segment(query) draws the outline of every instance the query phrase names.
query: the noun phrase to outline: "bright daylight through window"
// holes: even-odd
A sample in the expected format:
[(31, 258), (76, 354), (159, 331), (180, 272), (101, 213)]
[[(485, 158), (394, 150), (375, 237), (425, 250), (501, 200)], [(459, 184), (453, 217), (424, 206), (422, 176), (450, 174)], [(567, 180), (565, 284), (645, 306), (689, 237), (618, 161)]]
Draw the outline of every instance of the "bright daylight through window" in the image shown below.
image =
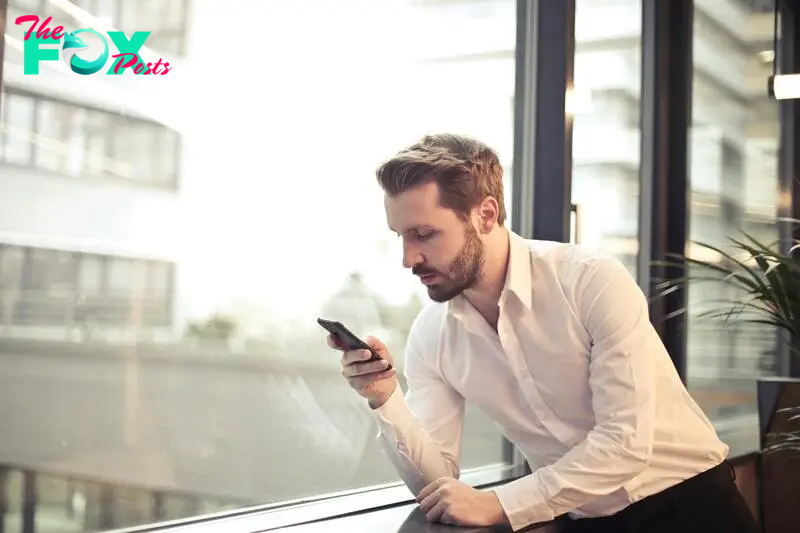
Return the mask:
[[(402, 242), (387, 226), (382, 191), (374, 176), (379, 163), (429, 132), (452, 132), (473, 136), (497, 151), (503, 168), (507, 211), (512, 204), (517, 1), (503, 0), (7, 0), (0, 121), (0, 483), (0, 531), (16, 531), (32, 520), (38, 533), (109, 530), (400, 482), (396, 470), (378, 448), (376, 422), (342, 377), (338, 354), (329, 348), (317, 317), (340, 321), (360, 336), (375, 335), (388, 345), (402, 375), (404, 347), (411, 323), (428, 298), (425, 288), (402, 264)], [(775, 239), (775, 187), (778, 140), (777, 107), (766, 95), (772, 15), (741, 0), (695, 0), (693, 118), (691, 132), (690, 237), (724, 247), (730, 228), (743, 229), (770, 242)], [(642, 6), (641, 0), (576, 0), (574, 86), (571, 92), (573, 241), (610, 252), (636, 276), (640, 249)], [(775, 373), (774, 332), (765, 326), (727, 330), (697, 319), (701, 300), (724, 296), (690, 290), (687, 357), (688, 388), (725, 441), (738, 449), (757, 448), (755, 378)], [(144, 61), (169, 61), (169, 76), (74, 74), (66, 48), (55, 60), (39, 60), (39, 74), (26, 74), (23, 15), (36, 15), (52, 28), (150, 33), (140, 52)], [(461, 471), (509, 463), (513, 455), (492, 421), (468, 403), (461, 453)], [(99, 43), (83, 33), (90, 50)]]
[[(512, 164), (515, 2), (303, 1), (74, 0), (68, 10), (56, 2), (10, 1), (3, 85), (2, 182), (0, 186), (0, 406), (0, 471), (6, 472), (10, 500), (7, 521), (21, 521), (24, 486), (35, 476), (38, 532), (96, 530), (147, 523), (396, 482), (397, 474), (378, 450), (374, 421), (340, 374), (338, 355), (327, 347), (318, 316), (340, 320), (360, 335), (379, 335), (401, 361), (406, 333), (426, 297), (417, 279), (402, 267), (400, 243), (387, 226), (375, 170), (382, 160), (427, 132), (452, 131), (474, 135), (500, 152), (509, 196)], [(70, 31), (96, 24), (127, 32), (151, 30), (145, 47), (174, 66), (168, 76), (76, 76), (54, 61), (42, 61), (38, 76), (23, 74), (23, 27), (12, 22), (24, 14), (35, 14)], [(469, 411), (463, 442), (464, 469), (504, 462), (502, 438), (481, 412)], [(242, 25), (244, 13), (259, 29), (239, 33), (239, 50), (258, 50), (261, 68), (253, 70), (252, 57), (206, 36)]]

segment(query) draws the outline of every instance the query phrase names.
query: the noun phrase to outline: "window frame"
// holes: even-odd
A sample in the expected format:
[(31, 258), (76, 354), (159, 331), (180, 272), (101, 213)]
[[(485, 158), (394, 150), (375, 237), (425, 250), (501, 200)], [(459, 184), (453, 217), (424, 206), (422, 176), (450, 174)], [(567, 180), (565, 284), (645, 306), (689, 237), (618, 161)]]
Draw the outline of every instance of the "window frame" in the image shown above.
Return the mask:
[[(9, 95), (13, 98), (24, 98), (32, 103), (31, 129), (30, 135), (37, 138), (40, 134), (40, 110), (46, 105), (62, 106), (72, 110), (85, 112), (83, 145), (86, 152), (80, 172), (76, 174), (51, 169), (38, 161), (41, 148), (39, 144), (31, 143), (25, 162), (9, 161), (5, 143), (5, 116), (0, 117), (3, 144), (0, 150), (0, 165), (16, 166), (73, 180), (107, 181), (144, 189), (167, 190), (177, 192), (179, 188), (183, 149), (181, 134), (160, 123), (138, 117), (115, 114), (101, 108), (86, 105), (28, 91), (15, 87), (2, 87), (2, 97)], [(131, 126), (143, 128), (156, 132), (159, 138), (163, 135), (170, 135), (174, 136), (173, 149), (173, 162), (170, 166), (170, 174), (147, 181), (132, 179), (125, 179), (104, 168), (98, 173), (90, 171), (92, 160), (89, 156), (89, 148), (91, 141), (90, 131), (93, 123), (100, 117), (107, 122), (107, 129), (113, 131), (120, 126)], [(167, 153), (160, 142), (150, 154), (149, 168), (156, 169)], [(104, 136), (103, 155), (106, 160), (112, 160), (114, 136)], [(70, 165), (66, 160), (65, 165)]]
[[(19, 245), (0, 241), (0, 261), (6, 253), (21, 252), (21, 267), (16, 288), (10, 288), (10, 292), (17, 294), (16, 303), (8, 320), (11, 327), (44, 327), (63, 324), (63, 321), (52, 322), (29, 319), (27, 309), (31, 304), (23, 295), (35, 291), (48, 291), (52, 289), (37, 286), (33, 265), (38, 257), (46, 258), (42, 267), (47, 270), (58, 269), (65, 267), (57, 260), (67, 258), (69, 263), (70, 286), (67, 290), (75, 297), (82, 296), (105, 305), (122, 298), (115, 294), (109, 284), (109, 277), (114, 261), (128, 265), (133, 273), (138, 268), (143, 268), (145, 280), (141, 291), (145, 296), (158, 292), (158, 300), (164, 312), (146, 321), (147, 327), (167, 327), (172, 325), (174, 321), (173, 301), (176, 288), (175, 279), (176, 264), (168, 261), (49, 248)], [(97, 261), (96, 283), (88, 294), (82, 285), (85, 280), (83, 266), (86, 260)], [(166, 286), (162, 291), (156, 291), (149, 285), (152, 272), (158, 268), (166, 269), (165, 275)], [(110, 319), (109, 325), (127, 324), (127, 316), (119, 320)], [(51, 304), (52, 296), (47, 296), (43, 304), (45, 308)], [(2, 285), (0, 285), (0, 305), (2, 302)], [(0, 272), (0, 281), (5, 280), (4, 273)], [(3, 313), (0, 313), (0, 326), (2, 326)]]
[[(574, 17), (574, 0), (555, 2), (548, 0), (517, 0), (516, 98), (514, 104), (514, 144), (512, 229), (524, 235), (558, 235), (568, 238), (570, 201), (568, 185), (571, 177), (571, 124), (563, 109), (563, 97), (571, 81), (572, 58), (566, 53), (574, 50), (574, 25), (539, 24), (545, 15)], [(689, 169), (685, 144), (690, 124), (686, 122), (691, 102), (691, 60), (686, 70), (686, 53), (691, 54), (691, 17), (687, 20), (687, 11), (693, 8), (691, 0), (672, 0), (668, 3), (643, 1), (643, 65), (651, 65), (643, 70), (641, 189), (640, 200), (640, 284), (650, 294), (650, 261), (686, 244), (686, 224), (668, 223), (667, 213), (674, 208), (681, 214), (680, 202), (687, 194), (686, 179), (668, 180), (681, 171), (685, 179)], [(262, 531), (340, 515), (412, 502), (410, 492), (400, 481), (393, 484), (313, 497), (147, 525), (113, 530), (117, 533), (160, 531), (198, 533), (210, 531), (243, 532)], [(526, 472), (521, 454), (508, 441), (503, 441), (508, 464), (492, 465), (464, 472), (462, 480), (477, 487), (515, 479)], [(785, 128), (781, 137), (781, 162), (797, 171), (798, 158), (794, 144), (786, 146), (787, 139), (794, 139), (798, 113), (798, 103), (788, 103), (780, 108)], [(783, 183), (789, 189), (788, 213), (798, 216), (798, 184)], [(685, 344), (676, 337), (672, 356), (679, 370), (685, 366)], [(680, 57), (672, 66), (672, 77), (662, 75), (675, 59), (667, 53), (670, 44), (679, 44), (683, 41), (690, 43), (673, 52)], [(670, 105), (672, 119), (657, 120), (656, 110), (665, 102)], [(535, 153), (557, 154), (555, 170)], [(673, 301), (659, 313), (669, 314), (680, 301)], [(677, 166), (665, 167), (660, 162), (677, 159)], [(662, 232), (670, 232), (665, 242), (655, 239)], [(536, 105), (547, 98), (547, 108)], [(548, 194), (557, 191), (556, 201)]]
[[(568, 239), (572, 204), (569, 196), (571, 171), (571, 120), (565, 112), (566, 88), (571, 85), (574, 49), (575, 0), (562, 0), (558, 2), (517, 0), (516, 72), (515, 94), (524, 96), (512, 100), (514, 116), (514, 149), (512, 173), (512, 231), (537, 238), (544, 238), (543, 234), (559, 234)], [(363, 488), (348, 492), (315, 496), (304, 499), (150, 525), (115, 530), (111, 533), (141, 533), (155, 531), (173, 531), (183, 533), (202, 533), (214, 531), (243, 532), (261, 531), (309, 522), (312, 512), (315, 519), (327, 519), (347, 513), (360, 512), (414, 502), (412, 495), (401, 481), (390, 485)], [(506, 439), (502, 437), (504, 463), (468, 470), (459, 477), (466, 483), (478, 487), (508, 482), (531, 472), (521, 451)], [(553, 167), (535, 156), (536, 152), (559, 155), (556, 172), (548, 172)], [(560, 201), (555, 202), (542, 191), (561, 190)], [(536, 112), (537, 107), (554, 110), (546, 115)], [(552, 98), (560, 94), (562, 105), (553, 105)], [(551, 24), (554, 17), (564, 20), (565, 24)], [(535, 180), (533, 176), (550, 176), (549, 180)], [(521, 200), (533, 198), (534, 203)], [(547, 107), (538, 103), (548, 101)]]

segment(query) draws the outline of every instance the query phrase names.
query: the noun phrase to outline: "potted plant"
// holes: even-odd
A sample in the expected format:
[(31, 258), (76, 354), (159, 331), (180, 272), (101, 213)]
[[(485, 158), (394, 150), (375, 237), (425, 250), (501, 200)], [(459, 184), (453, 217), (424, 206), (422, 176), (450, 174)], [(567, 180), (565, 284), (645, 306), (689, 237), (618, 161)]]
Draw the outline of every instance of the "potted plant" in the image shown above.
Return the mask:
[[(701, 242), (694, 243), (705, 252), (710, 252), (708, 259), (677, 255), (655, 263), (669, 273), (678, 273), (674, 277), (658, 280), (654, 294), (657, 299), (687, 286), (708, 283), (721, 284), (727, 297), (704, 302), (705, 309), (693, 315), (695, 319), (712, 319), (726, 326), (736, 323), (773, 326), (790, 353), (790, 357), (800, 364), (800, 240), (794, 238), (789, 252), (781, 250), (778, 241), (768, 245), (742, 231), (740, 238), (729, 238), (731, 247), (727, 250)], [(800, 517), (800, 509), (786, 497), (800, 486), (800, 473), (793, 460), (787, 463), (786, 458), (800, 458), (800, 380), (791, 378), (759, 378), (757, 386), (761, 449), (760, 466), (761, 518), (766, 531), (788, 531), (795, 527)], [(800, 220), (781, 219), (791, 230), (800, 229)], [(684, 314), (689, 310), (684, 308), (672, 316)]]

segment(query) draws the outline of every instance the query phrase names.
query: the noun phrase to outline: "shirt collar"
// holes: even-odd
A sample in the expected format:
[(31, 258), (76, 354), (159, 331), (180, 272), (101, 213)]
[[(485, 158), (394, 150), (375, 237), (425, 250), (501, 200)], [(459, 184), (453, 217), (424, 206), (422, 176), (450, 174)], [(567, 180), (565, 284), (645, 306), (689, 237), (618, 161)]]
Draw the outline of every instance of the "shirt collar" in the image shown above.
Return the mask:
[[(509, 256), (506, 277), (500, 299), (499, 305), (503, 307), (510, 295), (514, 295), (527, 309), (531, 308), (532, 295), (531, 268), (531, 251), (526, 239), (509, 230)], [(463, 317), (472, 307), (462, 294), (449, 301), (449, 314), (457, 318)]]
[(509, 260), (506, 278), (503, 291), (501, 295), (501, 304), (508, 294), (513, 293), (526, 308), (531, 309), (532, 291), (531, 250), (527, 240), (520, 236), (509, 230)]

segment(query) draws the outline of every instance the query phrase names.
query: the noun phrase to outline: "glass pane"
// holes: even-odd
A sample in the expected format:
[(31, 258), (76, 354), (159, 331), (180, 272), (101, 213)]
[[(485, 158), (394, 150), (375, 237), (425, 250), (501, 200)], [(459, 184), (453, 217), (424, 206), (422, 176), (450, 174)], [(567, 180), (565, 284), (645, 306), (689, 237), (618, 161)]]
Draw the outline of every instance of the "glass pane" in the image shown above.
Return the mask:
[(49, 100), (40, 100), (38, 104), (37, 117), (37, 136), (36, 165), (43, 169), (64, 174), (79, 175), (82, 169), (84, 152), (85, 132), (85, 110), (67, 104)]
[(572, 202), (578, 208), (572, 222), (581, 227), (573, 229), (581, 244), (613, 254), (635, 275), (637, 271), (638, 239), (638, 209), (640, 158), (640, 131), (639, 126), (641, 70), (641, 2), (637, 0), (624, 0), (613, 2), (576, 2), (574, 89), (568, 96), (568, 111), (573, 115), (573, 169)]
[(97, 0), (95, 4), (96, 8), (96, 12), (92, 13), (96, 16), (100, 17), (109, 21), (113, 24), (118, 19), (119, 15), (117, 10), (118, 6), (118, 0)]
[(162, 29), (169, 29), (163, 15), (166, 13), (165, 4), (175, 0), (122, 0), (122, 18), (120, 26), (125, 32), (129, 34), (135, 31), (150, 31), (156, 33)]
[(26, 254), (25, 271), (23, 275), (23, 293), (21, 297), (22, 315), (21, 319), (24, 324), (37, 326), (63, 324), (67, 318), (76, 289), (76, 263), (74, 254), (66, 251), (32, 248), (28, 248)]
[(164, 263), (150, 262), (148, 265), (148, 272), (147, 289), (154, 292), (165, 293), (169, 290), (171, 283), (171, 265)]
[(157, 148), (158, 144), (157, 131), (151, 124), (130, 120), (116, 119), (113, 131), (112, 156), (117, 166), (117, 175), (132, 182), (141, 183), (152, 183), (157, 179), (154, 175), (155, 159), (158, 153)]
[(63, 130), (62, 142), (66, 145), (67, 149), (65, 170), (67, 174), (81, 177), (86, 165), (88, 136), (87, 135), (87, 122), (89, 113), (87, 109), (69, 106), (63, 103), (62, 112), (65, 117), (69, 117), (68, 124), (68, 129)]
[[(46, 244), (80, 254), (76, 274), (77, 296), (43, 324), (18, 323), (13, 335), (30, 349), (6, 354), (0, 376), (0, 405), (23, 406), (0, 415), (5, 439), (0, 439), (0, 464), (17, 464), (37, 474), (37, 531), (103, 531), (218, 511), (398, 482), (398, 474), (377, 446), (375, 423), (363, 400), (349, 388), (315, 318), (328, 314), (363, 336), (376, 335), (389, 345), (401, 371), (408, 328), (428, 298), (415, 276), (403, 268), (401, 243), (386, 226), (382, 192), (375, 181), (375, 168), (389, 156), (429, 132), (444, 131), (473, 135), (497, 151), (505, 170), (506, 202), (511, 199), (516, 2), (376, 2), (372, 0), (237, 0), (227, 2), (193, 2), (185, 41), (192, 64), (175, 61), (168, 76), (58, 76), (52, 68), (23, 80), (39, 100), (54, 99), (84, 111), (85, 120), (67, 112), (60, 130), (51, 119), (45, 131), (68, 145), (67, 160), (42, 157), (40, 165), (66, 167), (84, 180), (31, 170), (26, 176), (28, 199), (38, 216), (18, 217), (15, 234), (33, 248)], [(469, 407), (464, 428), (461, 465), (465, 470), (504, 462), (501, 436), (487, 416)], [(167, 1), (119, 1), (119, 27), (129, 33), (179, 21)], [(237, 37), (237, 46), (260, 53), (255, 69), (252, 54), (235, 54), (208, 36), (241, 25), (243, 13), (262, 27)], [(7, 99), (5, 116), (19, 126), (25, 104)], [(17, 500), (5, 515), (12, 524), (22, 519)], [(38, 263), (29, 263), (22, 273), (40, 279)], [(159, 186), (169, 179), (179, 184), (177, 190)], [(9, 195), (0, 179), (0, 201)], [(6, 90), (21, 81), (8, 76)]]
[(11, 246), (5, 245), (0, 248), (0, 291), (19, 291), (22, 287), (22, 271), (24, 259), (24, 253), (22, 249), (16, 246)]
[(92, 9), (95, 3), (95, 0), (75, 0), (73, 3), (78, 7), (79, 7), (85, 10), (90, 13), (92, 13)]
[(5, 145), (4, 154), (5, 160), (10, 163), (21, 164), (30, 164), (33, 150), (34, 114), (34, 100), (26, 96), (16, 94), (4, 93), (5, 104), (3, 121)]
[(0, 248), (0, 327), (7, 327), (14, 323), (15, 316), (18, 303), (23, 295), (23, 272), (25, 257), (23, 249), (17, 246), (3, 245)]
[(31, 13), (38, 13), (42, 5), (43, 0), (9, 0), (9, 5)]
[(178, 56), (183, 55), (184, 38), (182, 34), (171, 31), (165, 31), (164, 33), (154, 34), (149, 37), (146, 44), (153, 50), (162, 54), (171, 56), (175, 55)]
[(187, 23), (187, 17), (186, 6), (187, 0), (163, 0), (162, 2), (164, 11), (163, 16), (164, 19), (163, 24), (164, 27), (170, 29), (178, 29), (184, 27)]
[(133, 260), (120, 258), (112, 258), (108, 264), (108, 274), (107, 281), (109, 294), (115, 295), (125, 293), (130, 289), (134, 276), (135, 264)]
[[(771, 73), (770, 55), (763, 52), (771, 50), (772, 24), (760, 24), (768, 15), (758, 14), (743, 2), (736, 5), (736, 11), (711, 12), (696, 4), (694, 21), (693, 125), (691, 131), (691, 197), (690, 241), (706, 243), (736, 254), (729, 240), (747, 232), (767, 244), (773, 244), (778, 238), (775, 222), (777, 203), (777, 156), (779, 128), (776, 103), (769, 99), (763, 82)], [(758, 449), (755, 378), (774, 374), (776, 337), (773, 328), (730, 321), (699, 318), (703, 310), (719, 308), (721, 300), (736, 301), (743, 297), (719, 282), (695, 282), (690, 288), (687, 357), (689, 390), (717, 427), (723, 440), (740, 449)], [(691, 243), (687, 253), (697, 258), (721, 263), (721, 258)], [(700, 274), (700, 269), (692, 268), (691, 273)], [(740, 35), (749, 34), (746, 42)]]
[(155, 162), (153, 181), (168, 184), (174, 184), (177, 178), (177, 163), (180, 157), (178, 145), (179, 142), (178, 135), (175, 131), (167, 129), (160, 129), (156, 142), (158, 159)]
[(96, 111), (89, 111), (87, 119), (87, 123), (86, 134), (87, 138), (86, 145), (86, 165), (85, 172), (87, 177), (101, 177), (111, 174), (112, 168), (116, 168), (109, 156), (111, 152), (111, 141), (112, 124), (109, 115)]
[(102, 257), (93, 256), (84, 254), (80, 259), (79, 274), (79, 286), (81, 294), (92, 296), (100, 295), (104, 284), (103, 261)]

